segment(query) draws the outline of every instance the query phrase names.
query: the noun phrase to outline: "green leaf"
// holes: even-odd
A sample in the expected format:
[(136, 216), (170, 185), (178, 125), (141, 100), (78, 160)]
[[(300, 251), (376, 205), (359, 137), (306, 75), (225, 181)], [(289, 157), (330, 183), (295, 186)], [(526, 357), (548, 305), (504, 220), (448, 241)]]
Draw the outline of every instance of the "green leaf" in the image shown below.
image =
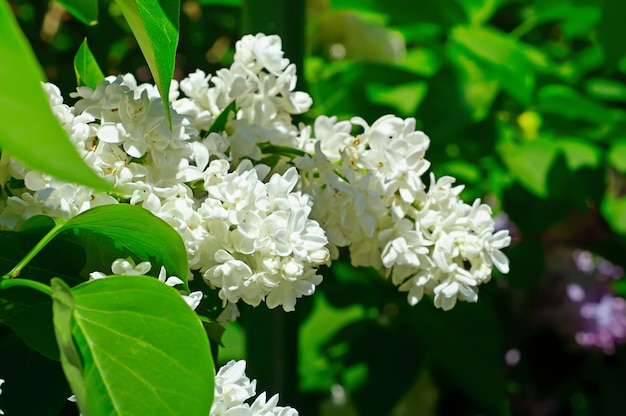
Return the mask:
[(457, 26), (450, 33), (451, 46), (456, 45), (460, 46), (468, 56), (475, 60), (479, 67), (494, 79), (512, 96), (523, 103), (529, 103), (534, 89), (535, 79), (534, 73), (524, 51), (524, 45), (513, 37), (497, 30), (476, 26)]
[(236, 102), (232, 101), (218, 116), (213, 123), (209, 129), (208, 133), (218, 132), (222, 132), (226, 130), (226, 125), (229, 120), (229, 115), (236, 112)]
[(100, 68), (87, 43), (86, 37), (81, 44), (74, 58), (74, 67), (78, 86), (87, 86), (95, 90), (96, 86), (103, 81), (105, 77)]
[(602, 202), (601, 211), (603, 215), (607, 220), (612, 229), (618, 233), (626, 236), (626, 196), (618, 196), (607, 194)]
[[(137, 206), (124, 204), (95, 207), (76, 216), (66, 222), (58, 232), (70, 241), (89, 246), (88, 254), (97, 253), (101, 250), (107, 250), (113, 243), (116, 247), (134, 254), (139, 260), (151, 262), (154, 267), (164, 266), (169, 275), (175, 275), (185, 282), (189, 272), (185, 247), (181, 237), (171, 226), (145, 209)], [(93, 258), (88, 258), (87, 263), (93, 265)], [(108, 259), (108, 268), (110, 264), (114, 259)]]
[(603, 100), (619, 102), (626, 102), (626, 86), (621, 82), (603, 78), (593, 78), (588, 80), (585, 87), (588, 94), (598, 99)]
[[(155, 271), (163, 265), (169, 275), (175, 275), (185, 282), (189, 272), (185, 247), (181, 237), (171, 226), (145, 209), (137, 206), (126, 204), (100, 206), (90, 209), (52, 228), (54, 221), (45, 218), (35, 217), (24, 223), (21, 231), (26, 234), (34, 233), (45, 234), (28, 255), (27, 259), (36, 258), (53, 239), (60, 239), (66, 244), (77, 245), (84, 248), (87, 254), (84, 272), (88, 273), (97, 270), (107, 273), (114, 259), (131, 254), (141, 261), (150, 261)], [(30, 263), (23, 260), (9, 274), (20, 274), (22, 269)], [(54, 263), (54, 258), (48, 260)]]
[(464, 48), (451, 42), (448, 46), (448, 54), (452, 63), (454, 63), (462, 81), (462, 92), (468, 108), (472, 110), (472, 118), (476, 121), (481, 120), (488, 116), (492, 105), (497, 96), (501, 92), (501, 87), (498, 74), (493, 71), (490, 67), (483, 64), (473, 56), (467, 53)]
[[(82, 367), (70, 365), (70, 371), (80, 370), (79, 381), (69, 377), (71, 386), (84, 386), (85, 396), (76, 395), (83, 414), (98, 415), (205, 415), (209, 413), (213, 395), (214, 372), (208, 340), (197, 317), (175, 290), (154, 279), (142, 276), (116, 276), (85, 283), (70, 290), (59, 281), (53, 281), (54, 304), (59, 310), (58, 326), (55, 308), (55, 328), (61, 341), (69, 333), (73, 338)], [(65, 348), (63, 340), (60, 344), (62, 356), (68, 351), (70, 356), (63, 362), (71, 360), (72, 351)]]
[(547, 184), (547, 180), (550, 169), (558, 153), (558, 148), (554, 141), (544, 138), (539, 138), (535, 140), (529, 140), (518, 143), (510, 140), (503, 140), (498, 145), (498, 152), (511, 173), (515, 176), (518, 181), (535, 194), (543, 197), (547, 196), (548, 191)]
[(376, 83), (368, 83), (366, 86), (366, 92), (369, 99), (374, 103), (383, 105), (387, 105), (393, 108), (397, 111), (398, 115), (406, 117), (415, 115), (418, 107), (421, 102), (426, 95), (428, 86), (426, 82), (422, 81), (418, 81), (392, 86)]
[(72, 330), (74, 325), (74, 302), (73, 295), (69, 287), (60, 279), (55, 278), (51, 280), (51, 285), (53, 304), (53, 319), (55, 335), (59, 348), (62, 367), (73, 393), (74, 393), (81, 409), (82, 413), (89, 414), (83, 404), (86, 400), (87, 388), (83, 379), (83, 360), (79, 353), (73, 338)]
[(4, 64), (0, 65), (0, 111), (3, 116), (3, 121), (0, 125), (0, 147), (33, 168), (43, 171), (65, 181), (78, 183), (100, 190), (112, 191), (113, 187), (96, 175), (81, 159), (60, 124), (51, 111), (45, 94), (40, 83), (45, 78), (32, 51), (20, 29), (7, 3), (3, 0), (0, 4), (0, 51)]
[(600, 19), (602, 14), (602, 9), (598, 6), (582, 6), (573, 8), (569, 13), (566, 20), (562, 24), (561, 28), (564, 39), (570, 39), (579, 36), (583, 36), (590, 32), (596, 25)]
[(97, 24), (98, 20), (98, 0), (58, 0), (72, 15), (78, 19), (83, 23), (90, 26)]
[(539, 111), (546, 113), (554, 114), (571, 119), (578, 119), (600, 124), (611, 124), (614, 120), (613, 112), (602, 105), (583, 96), (577, 91), (569, 86), (553, 84), (542, 87), (537, 94), (537, 107)]
[(573, 171), (585, 166), (596, 167), (601, 163), (601, 151), (598, 147), (586, 140), (579, 138), (560, 138), (557, 142), (558, 147), (562, 150), (566, 158), (568, 168)]
[(169, 90), (175, 67), (175, 58), (179, 35), (180, 0), (116, 0), (138, 43), (149, 67), (164, 104), (167, 116), (171, 123), (171, 118), (169, 102)]

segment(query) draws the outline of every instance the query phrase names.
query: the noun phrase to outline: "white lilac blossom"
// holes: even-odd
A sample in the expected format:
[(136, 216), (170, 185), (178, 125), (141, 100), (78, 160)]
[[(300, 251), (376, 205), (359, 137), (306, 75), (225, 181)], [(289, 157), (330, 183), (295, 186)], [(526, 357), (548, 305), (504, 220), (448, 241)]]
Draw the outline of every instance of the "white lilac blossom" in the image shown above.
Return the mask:
[[(304, 149), (311, 153), (294, 160), (301, 172), (303, 191), (313, 196), (312, 216), (327, 231), (331, 252), (336, 257), (339, 247), (349, 247), (352, 265), (375, 267), (403, 291), (408, 293), (408, 302), (413, 305), (420, 301), (424, 294), (434, 294), (436, 306), (448, 311), (459, 300), (475, 302), (478, 296), (478, 285), (489, 281), (494, 265), (502, 274), (509, 271), (508, 260), (501, 250), (509, 245), (511, 240), (507, 230), (496, 231), (491, 208), (477, 200), (469, 206), (459, 198), (463, 186), (454, 186), (455, 179), (446, 175), (438, 179), (431, 173), (428, 188), (420, 179), (431, 164), (424, 158), (430, 140), (423, 132), (415, 130), (415, 120), (388, 115), (380, 118), (370, 126), (361, 118), (353, 118), (350, 123), (322, 116), (315, 121), (314, 137), (308, 128), (305, 132)], [(361, 128), (362, 133), (352, 137), (349, 132), (355, 127)]]
[[(136, 265), (132, 258), (119, 258), (114, 260), (111, 266), (112, 275), (125, 276), (143, 276), (150, 272), (152, 266), (149, 261), (143, 261)], [(167, 276), (166, 268), (162, 266), (159, 272), (157, 279), (168, 286), (173, 287), (183, 284), (183, 280), (176, 276)], [(181, 293), (181, 296), (192, 310), (196, 310), (200, 303), (204, 294), (200, 291), (195, 291), (188, 294)], [(90, 273), (90, 280), (105, 278), (111, 275), (98, 271), (94, 271)]]
[(204, 279), (211, 285), (219, 288), (220, 299), (234, 303), (241, 299), (255, 307), (264, 299), (270, 309), (281, 305), (286, 312), (294, 310), (296, 299), (304, 295), (311, 295), (322, 279), (314, 269), (328, 261), (329, 255), (326, 246), (328, 242), (322, 229), (316, 221), (309, 219), (310, 205), (308, 196), (298, 192), (292, 192), (298, 180), (298, 174), (295, 168), (288, 169), (283, 175), (275, 174), (266, 182), (261, 181), (270, 168), (260, 164), (255, 167), (247, 160), (241, 163), (234, 172), (229, 173), (216, 165), (224, 165), (224, 161), (212, 161), (211, 175), (206, 178), (205, 185), (208, 194), (199, 210), (209, 234), (202, 243), (207, 249), (202, 252), (214, 253), (213, 258), (207, 257), (202, 270)]
[[(209, 289), (217, 290), (225, 308), (240, 301), (256, 306), (263, 302), (269, 307), (293, 311), (298, 298), (311, 295), (322, 279), (317, 269), (338, 256), (339, 247), (348, 247), (353, 265), (376, 268), (405, 293), (410, 304), (418, 303), (425, 294), (434, 296), (435, 305), (448, 310), (459, 300), (476, 302), (479, 285), (489, 280), (494, 267), (506, 274), (509, 262), (501, 250), (511, 243), (507, 231), (495, 231), (490, 207), (478, 201), (468, 204), (462, 201), (454, 177), (431, 177), (427, 184), (422, 179), (431, 165), (425, 157), (430, 141), (426, 134), (416, 129), (416, 120), (387, 115), (369, 124), (358, 116), (342, 122), (335, 117), (319, 116), (312, 127), (294, 124), (291, 116), (308, 111), (312, 103), (310, 95), (296, 90), (296, 67), (284, 56), (279, 36), (247, 35), (236, 43), (233, 64), (210, 75), (198, 70), (171, 87), (171, 128), (166, 116), (164, 105), (154, 84), (138, 84), (131, 74), (108, 77), (94, 88), (83, 86), (70, 95), (78, 101), (72, 106), (65, 104), (57, 87), (44, 83), (51, 107), (81, 157), (98, 175), (116, 186), (120, 193), (114, 196), (63, 181), (33, 170), (3, 151), (0, 160), (0, 181), (7, 191), (0, 205), (0, 229), (15, 230), (27, 219), (39, 214), (68, 218), (97, 205), (124, 203), (142, 206), (172, 226), (183, 238), (190, 266), (189, 280), (200, 273)], [(112, 273), (141, 274), (140, 266), (120, 262)], [(201, 296), (186, 299), (193, 308)], [(233, 307), (225, 316), (236, 316)]]
[(292, 123), (291, 115), (305, 113), (312, 104), (311, 97), (306, 92), (294, 91), (297, 79), (295, 65), (283, 57), (282, 42), (279, 36), (258, 34), (245, 36), (236, 43), (234, 62), (231, 67), (218, 70), (215, 75), (208, 75), (199, 70), (180, 81), (180, 89), (186, 96), (174, 102), (173, 106), (179, 113), (191, 116), (197, 129), (207, 131), (228, 105), (234, 102), (237, 108), (236, 114), (229, 119), (225, 129), (229, 132), (230, 158), (235, 163), (244, 158), (259, 160), (262, 155), (260, 144), (265, 143), (282, 146), (298, 147), (300, 138), (298, 128)]
[(246, 362), (243, 360), (237, 361), (231, 360), (220, 368), (215, 377), (214, 401), (210, 413), (211, 416), (226, 416), (230, 415), (247, 416), (297, 416), (298, 412), (294, 408), (277, 406), (279, 397), (277, 393), (267, 401), (265, 392), (258, 395), (250, 405), (247, 401), (256, 395), (256, 380), (251, 380), (245, 375)]

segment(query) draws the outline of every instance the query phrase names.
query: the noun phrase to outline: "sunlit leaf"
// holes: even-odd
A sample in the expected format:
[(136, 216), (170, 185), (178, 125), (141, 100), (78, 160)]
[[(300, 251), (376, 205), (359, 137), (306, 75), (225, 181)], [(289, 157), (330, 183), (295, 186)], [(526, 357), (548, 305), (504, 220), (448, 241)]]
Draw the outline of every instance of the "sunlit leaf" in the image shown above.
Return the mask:
[(626, 102), (626, 85), (623, 83), (618, 81), (602, 78), (593, 78), (588, 80), (585, 86), (589, 95), (602, 100), (622, 102)]
[(557, 145), (551, 140), (544, 138), (526, 141), (520, 143), (516, 143), (512, 141), (502, 141), (498, 146), (498, 150), (503, 160), (510, 171), (517, 179), (522, 184), (538, 196), (547, 196), (547, 180), (550, 169), (557, 155), (558, 149)]
[(573, 171), (585, 166), (597, 167), (601, 161), (601, 151), (598, 147), (586, 140), (578, 138), (560, 138), (557, 142), (557, 144), (564, 153), (569, 169)]
[(612, 229), (621, 234), (626, 236), (626, 196), (619, 196), (608, 194), (606, 194), (601, 207), (602, 213), (610, 225)]
[(528, 103), (534, 89), (535, 79), (534, 74), (524, 51), (524, 46), (516, 38), (496, 30), (478, 26), (457, 26), (451, 32), (451, 42), (462, 47), (469, 56), (476, 60), (480, 67), (496, 79), (509, 94), (523, 103)]
[(153, 265), (164, 265), (169, 275), (175, 275), (186, 282), (188, 271), (186, 251), (181, 237), (172, 227), (145, 209), (133, 205), (123, 204), (95, 207), (67, 221), (59, 231), (72, 241), (90, 245), (92, 251), (98, 251), (97, 245), (105, 247), (114, 244), (136, 255), (141, 261), (150, 260)]
[[(176, 291), (155, 279), (142, 276), (116, 276), (85, 283), (70, 290), (59, 281), (53, 281), (53, 296), (55, 308), (55, 329), (59, 337), (72, 336), (82, 367), (73, 367), (80, 370), (79, 380), (68, 377), (73, 390), (75, 385), (84, 386), (85, 396), (76, 395), (82, 411), (91, 415), (205, 415), (209, 413), (213, 395), (213, 367), (208, 340), (197, 317)], [(57, 303), (62, 314), (69, 313), (71, 319), (57, 319)], [(62, 357), (67, 353), (61, 345)]]
[(366, 91), (368, 98), (374, 103), (387, 105), (395, 109), (400, 117), (414, 116), (419, 105), (425, 96), (428, 88), (427, 83), (422, 81), (418, 81), (394, 86), (389, 86), (373, 83), (367, 84)]
[(459, 73), (462, 84), (462, 93), (469, 109), (471, 109), (472, 115), (472, 119), (476, 121), (484, 119), (490, 112), (493, 103), (502, 87), (499, 77), (490, 66), (486, 66), (465, 52), (463, 47), (453, 43), (447, 45), (451, 62), (455, 64)]
[(112, 187), (99, 177), (83, 162), (58, 121), (52, 113), (45, 94), (40, 83), (45, 78), (31, 49), (19, 28), (7, 3), (3, 1), (0, 5), (0, 54), (4, 62), (0, 67), (0, 111), (3, 115), (3, 121), (0, 125), (0, 147), (33, 168), (41, 170), (66, 181), (79, 183), (102, 190), (112, 190)]
[(179, 35), (180, 0), (116, 0), (126, 19), (142, 51), (164, 103), (167, 116), (170, 121), (171, 119), (169, 104), (169, 90), (175, 67), (175, 58)]
[(76, 75), (77, 83), (80, 87), (84, 85), (89, 87), (95, 89), (98, 84), (104, 80), (104, 76), (96, 60), (88, 46), (86, 37), (85, 37), (75, 56), (74, 61), (74, 67)]
[(579, 119), (601, 124), (610, 123), (614, 120), (613, 114), (609, 109), (598, 103), (585, 97), (573, 88), (565, 85), (560, 85), (554, 84), (542, 87), (538, 92), (537, 97), (537, 107), (539, 111), (547, 113), (559, 115), (571, 119)]

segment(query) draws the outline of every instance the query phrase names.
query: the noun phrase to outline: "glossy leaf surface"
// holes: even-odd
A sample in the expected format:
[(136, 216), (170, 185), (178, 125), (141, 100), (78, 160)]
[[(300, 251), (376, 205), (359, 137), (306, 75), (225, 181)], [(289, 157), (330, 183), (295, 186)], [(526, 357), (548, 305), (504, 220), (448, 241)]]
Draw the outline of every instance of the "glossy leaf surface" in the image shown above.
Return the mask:
[[(213, 368), (208, 340), (196, 315), (175, 290), (155, 279), (142, 276), (116, 276), (85, 283), (71, 289), (58, 280), (53, 281), (53, 296), (55, 308), (55, 328), (68, 378), (83, 411), (92, 415), (148, 415), (209, 414), (213, 391)], [(74, 353), (71, 348), (64, 348), (64, 341), (69, 335), (74, 340), (80, 365), (76, 365)], [(75, 389), (84, 389), (82, 397)]]

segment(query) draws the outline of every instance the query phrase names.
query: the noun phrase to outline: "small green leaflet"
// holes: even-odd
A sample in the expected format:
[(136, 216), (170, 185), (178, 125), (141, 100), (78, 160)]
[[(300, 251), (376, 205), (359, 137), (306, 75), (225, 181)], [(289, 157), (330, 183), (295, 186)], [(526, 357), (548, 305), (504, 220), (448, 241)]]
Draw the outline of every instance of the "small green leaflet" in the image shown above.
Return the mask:
[(87, 44), (87, 40), (85, 37), (74, 58), (74, 67), (78, 86), (87, 86), (93, 89), (95, 89), (98, 84), (103, 81), (105, 77)]

